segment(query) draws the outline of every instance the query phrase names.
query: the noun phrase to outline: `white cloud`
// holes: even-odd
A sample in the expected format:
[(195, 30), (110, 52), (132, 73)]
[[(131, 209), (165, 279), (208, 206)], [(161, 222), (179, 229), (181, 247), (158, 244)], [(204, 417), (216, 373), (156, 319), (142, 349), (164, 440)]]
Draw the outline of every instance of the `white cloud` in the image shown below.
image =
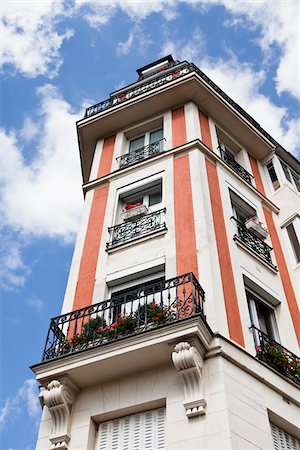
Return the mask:
[(24, 243), (22, 238), (17, 239), (13, 237), (11, 233), (5, 232), (5, 230), (1, 230), (0, 265), (0, 288), (7, 290), (22, 287), (31, 271), (29, 267), (23, 262), (22, 251)]
[(138, 24), (135, 24), (129, 33), (127, 40), (123, 42), (119, 42), (116, 49), (118, 55), (127, 55), (130, 51), (134, 43), (134, 48), (142, 54), (144, 54), (148, 48), (153, 42), (150, 38), (142, 29)]
[(29, 417), (35, 419), (39, 417), (40, 413), (40, 409), (38, 395), (38, 385), (35, 379), (26, 379), (15, 395), (15, 396), (7, 398), (3, 406), (0, 410), (0, 426), (3, 427), (9, 418), (13, 418), (17, 414), (22, 414), (26, 411)]
[(300, 148), (299, 138), (300, 124), (300, 117), (296, 118), (290, 118), (287, 108), (276, 105), (268, 96), (261, 93), (261, 89), (266, 77), (264, 70), (257, 71), (249, 64), (239, 62), (232, 54), (225, 59), (219, 58), (213, 60), (193, 46), (195, 40), (193, 34), (190, 39), (177, 41), (167, 40), (160, 54), (165, 54), (172, 48), (173, 54), (176, 58), (183, 59), (186, 51), (190, 52), (192, 59), (219, 87), (242, 107), (268, 132), (282, 145), (289, 151), (295, 155), (299, 154)]
[(41, 299), (35, 298), (31, 298), (26, 301), (26, 302), (28, 306), (38, 312), (41, 312), (44, 308), (45, 304), (44, 303)]
[(76, 8), (82, 10), (84, 14), (84, 18), (88, 21), (91, 26), (96, 28), (99, 26), (107, 24), (119, 9), (120, 10), (128, 15), (131, 20), (135, 21), (139, 21), (146, 18), (151, 14), (156, 13), (161, 13), (166, 20), (174, 20), (177, 16), (177, 2), (174, 0), (128, 0), (101, 0), (100, 2), (96, 0), (75, 0)]
[(18, 130), (7, 132), (3, 128), (0, 132), (2, 145), (0, 151), (0, 184), (2, 192), (2, 201), (0, 205), (0, 210), (2, 218), (0, 224), (20, 233), (56, 237), (62, 237), (66, 240), (72, 239), (77, 230), (82, 202), (80, 167), (76, 134), (75, 121), (80, 117), (73, 112), (70, 106), (59, 94), (56, 88), (50, 85), (45, 85), (37, 91), (40, 97), (38, 124), (39, 134), (36, 139), (34, 156), (29, 163), (25, 162), (23, 143), (18, 137)]
[(65, 39), (69, 39), (73, 34), (73, 31), (69, 29), (62, 33), (58, 33), (56, 29), (58, 22), (68, 14), (66, 3), (62, 0), (44, 0), (36, 1), (24, 0), (22, 1), (8, 1), (2, 2), (2, 18), (0, 23), (2, 40), (2, 63), (5, 69), (10, 68), (30, 78), (40, 75), (46, 75), (51, 78), (58, 74), (58, 70), (62, 63), (62, 59), (60, 55), (60, 49)]

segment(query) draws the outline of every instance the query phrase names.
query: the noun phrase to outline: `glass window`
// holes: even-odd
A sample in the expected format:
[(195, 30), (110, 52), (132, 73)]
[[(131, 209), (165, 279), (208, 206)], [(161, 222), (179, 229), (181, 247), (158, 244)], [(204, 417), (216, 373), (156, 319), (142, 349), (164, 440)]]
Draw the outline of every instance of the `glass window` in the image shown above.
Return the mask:
[(300, 261), (300, 246), (298, 237), (293, 223), (290, 223), (286, 228), (287, 232), (296, 261), (298, 264)]
[(149, 143), (151, 144), (159, 141), (163, 139), (163, 130), (162, 128), (151, 132), (150, 133)]
[(251, 291), (247, 287), (246, 292), (251, 322), (251, 324), (267, 335), (271, 338), (278, 341), (278, 333), (275, 316), (274, 308), (267, 303), (263, 298)]
[(234, 218), (241, 223), (244, 224), (248, 219), (257, 215), (256, 210), (252, 207), (236, 194), (231, 190), (230, 191), (230, 195)]
[(271, 179), (274, 190), (277, 190), (280, 186), (280, 184), (275, 170), (272, 160), (267, 166), (268, 171), (270, 178)]
[(283, 169), (285, 176), (288, 181), (292, 183), (292, 180), (290, 172), (288, 166), (281, 160), (280, 159), (280, 163)]
[(145, 135), (138, 138), (134, 139), (130, 141), (129, 149), (129, 153), (133, 152), (144, 147), (145, 143), (144, 145), (145, 139)]
[(294, 172), (295, 171), (291, 171), (291, 174), (295, 185), (298, 191), (300, 192), (300, 179), (299, 175)]

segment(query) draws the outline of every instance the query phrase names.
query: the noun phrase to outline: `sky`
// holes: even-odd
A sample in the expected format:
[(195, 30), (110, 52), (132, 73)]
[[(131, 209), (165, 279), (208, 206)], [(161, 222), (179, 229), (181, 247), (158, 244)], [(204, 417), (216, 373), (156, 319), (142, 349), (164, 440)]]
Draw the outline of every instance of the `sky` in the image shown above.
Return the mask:
[(177, 59), (193, 62), (256, 120), (287, 150), (300, 158), (300, 2), (295, 0), (177, 0), (142, 1), (138, 0), (43, 0), (27, 1), (1, 0), (1, 113), (0, 136), (0, 223), (1, 381), (0, 414), (1, 450), (34, 450), (41, 411), (38, 399), (38, 388), (29, 366), (40, 362), (50, 319), (60, 313), (83, 203), (82, 182), (75, 122), (84, 115), (85, 108), (107, 98), (111, 92), (137, 80), (136, 69), (170, 53)]

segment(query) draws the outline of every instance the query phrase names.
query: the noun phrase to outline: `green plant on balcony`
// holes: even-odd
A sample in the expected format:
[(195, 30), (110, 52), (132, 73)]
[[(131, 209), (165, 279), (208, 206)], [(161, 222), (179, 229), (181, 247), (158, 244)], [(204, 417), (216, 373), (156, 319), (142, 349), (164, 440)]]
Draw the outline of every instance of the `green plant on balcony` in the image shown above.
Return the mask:
[(144, 305), (140, 305), (135, 312), (135, 316), (137, 317), (137, 322), (141, 324), (147, 324), (151, 323), (154, 325), (160, 325), (170, 321), (171, 320), (176, 318), (175, 313), (167, 307), (163, 305), (160, 305), (153, 300), (150, 304)]
[(265, 345), (262, 347), (257, 347), (256, 350), (258, 358), (264, 360), (280, 372), (294, 379), (299, 383), (300, 381), (300, 360), (296, 356), (291, 354), (282, 347), (273, 345)]

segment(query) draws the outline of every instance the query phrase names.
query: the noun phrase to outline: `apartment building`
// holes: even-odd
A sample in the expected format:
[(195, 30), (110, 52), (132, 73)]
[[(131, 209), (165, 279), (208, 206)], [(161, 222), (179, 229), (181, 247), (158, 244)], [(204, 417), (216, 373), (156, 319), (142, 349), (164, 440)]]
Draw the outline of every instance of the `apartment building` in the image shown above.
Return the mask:
[(138, 78), (134, 83), (111, 94), (108, 99), (87, 109), (84, 118), (77, 123), (85, 202), (61, 314), (51, 320), (41, 363), (31, 366), (40, 384), (40, 399), (43, 410), (36, 450), (227, 449), (300, 450), (300, 361), (299, 357), (300, 327), (299, 303), (300, 293), (300, 189), (299, 162), (278, 143), (193, 63), (174, 61), (170, 55), (137, 70)]

